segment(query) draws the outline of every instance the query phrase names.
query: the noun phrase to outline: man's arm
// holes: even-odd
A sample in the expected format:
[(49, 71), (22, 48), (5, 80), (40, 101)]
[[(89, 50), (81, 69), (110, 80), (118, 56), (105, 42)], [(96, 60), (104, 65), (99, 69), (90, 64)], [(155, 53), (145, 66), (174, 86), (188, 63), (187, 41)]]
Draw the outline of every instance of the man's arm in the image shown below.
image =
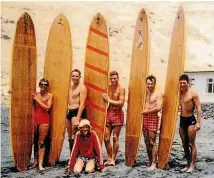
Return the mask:
[(107, 94), (103, 94), (103, 99), (108, 102), (110, 103), (108, 104), (118, 105), (119, 106), (123, 106), (125, 101), (125, 88), (122, 88), (122, 86), (119, 90), (119, 100), (112, 100)]
[(159, 112), (162, 108), (163, 101), (163, 97), (162, 93), (159, 93), (157, 96), (156, 100), (157, 104), (154, 108), (144, 110), (143, 113), (144, 114), (155, 113)]
[(199, 98), (197, 93), (194, 92), (193, 95), (193, 100), (196, 107), (197, 115), (197, 123), (199, 124), (196, 124), (196, 127), (199, 127), (195, 129), (199, 130), (200, 129), (201, 115), (202, 111), (201, 110), (201, 106)]
[(83, 85), (80, 91), (80, 105), (78, 111), (77, 117), (80, 121), (80, 119), (85, 107), (85, 103), (87, 96), (87, 90), (85, 86)]

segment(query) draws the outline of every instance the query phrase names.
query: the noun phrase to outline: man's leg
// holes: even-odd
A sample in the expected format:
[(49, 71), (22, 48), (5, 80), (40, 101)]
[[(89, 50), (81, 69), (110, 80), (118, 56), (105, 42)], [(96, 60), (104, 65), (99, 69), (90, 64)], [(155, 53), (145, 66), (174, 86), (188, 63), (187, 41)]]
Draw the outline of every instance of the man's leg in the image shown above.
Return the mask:
[(143, 132), (144, 140), (147, 150), (147, 152), (149, 160), (149, 166), (151, 166), (152, 160), (152, 152), (149, 140), (149, 130), (147, 129), (143, 129)]
[(152, 163), (149, 169), (150, 170), (154, 170), (156, 167), (157, 154), (156, 139), (156, 135), (157, 131), (149, 131), (149, 141), (152, 152)]
[(78, 130), (78, 126), (80, 121), (76, 118), (78, 117), (74, 117), (71, 119), (72, 127), (72, 138), (74, 141), (75, 137), (75, 136)]
[(187, 161), (187, 166), (179, 171), (184, 172), (188, 170), (189, 165), (190, 161), (190, 157), (189, 144), (188, 134), (186, 130), (180, 127), (179, 129), (180, 137), (182, 141), (183, 149), (184, 147), (185, 158)]
[(108, 156), (108, 160), (103, 164), (109, 164), (111, 162), (112, 158), (112, 146), (110, 142), (110, 138), (112, 130), (111, 126), (106, 126), (104, 138), (105, 145), (107, 152)]
[(119, 136), (121, 129), (122, 126), (114, 126), (113, 131), (113, 152), (111, 164), (114, 165), (115, 165), (115, 162), (116, 158), (119, 148)]
[(195, 166), (195, 164), (197, 152), (195, 143), (196, 135), (195, 125), (191, 125), (190, 127), (189, 125), (188, 132), (189, 141), (189, 145), (191, 152), (191, 162), (188, 170), (186, 171), (188, 172), (192, 172), (194, 170)]
[(74, 140), (72, 138), (72, 125), (71, 121), (66, 118), (66, 126), (68, 135), (68, 139), (70, 152), (71, 153), (73, 146)]

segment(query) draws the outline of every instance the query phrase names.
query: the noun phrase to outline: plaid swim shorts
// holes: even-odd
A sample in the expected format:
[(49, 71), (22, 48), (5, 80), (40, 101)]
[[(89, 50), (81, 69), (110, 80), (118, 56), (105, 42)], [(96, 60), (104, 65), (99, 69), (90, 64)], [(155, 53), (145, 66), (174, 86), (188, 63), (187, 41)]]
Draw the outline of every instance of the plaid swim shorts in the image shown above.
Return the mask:
[(159, 118), (157, 114), (158, 113), (150, 113), (152, 114), (147, 114), (143, 116), (143, 129), (147, 129), (151, 131), (157, 131), (158, 127), (158, 122)]
[(109, 126), (122, 126), (124, 123), (124, 113), (122, 109), (114, 110), (110, 109), (109, 108), (107, 112), (106, 125)]

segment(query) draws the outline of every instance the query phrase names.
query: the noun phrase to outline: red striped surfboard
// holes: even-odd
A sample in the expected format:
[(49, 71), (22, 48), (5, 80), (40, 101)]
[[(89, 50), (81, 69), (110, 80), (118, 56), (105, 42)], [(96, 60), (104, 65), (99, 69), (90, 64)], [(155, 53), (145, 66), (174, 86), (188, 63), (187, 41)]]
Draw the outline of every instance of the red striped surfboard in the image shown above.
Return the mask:
[(108, 93), (108, 89), (109, 83), (108, 79), (109, 69), (109, 47), (107, 27), (106, 22), (102, 15), (99, 13), (94, 16), (89, 29), (87, 44), (86, 47), (85, 63), (84, 74), (84, 84), (87, 88), (88, 92), (88, 96), (86, 102), (88, 119), (89, 119), (93, 129), (97, 134), (99, 138), (101, 144), (102, 144), (104, 137), (105, 126), (106, 120), (107, 105), (105, 101), (104, 101), (102, 97), (102, 93)]

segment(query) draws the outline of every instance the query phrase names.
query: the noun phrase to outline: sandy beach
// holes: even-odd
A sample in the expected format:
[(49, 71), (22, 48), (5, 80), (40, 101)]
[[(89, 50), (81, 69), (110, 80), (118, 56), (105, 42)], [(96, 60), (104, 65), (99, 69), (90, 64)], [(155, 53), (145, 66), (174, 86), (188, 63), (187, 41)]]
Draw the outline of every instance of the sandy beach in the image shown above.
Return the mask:
[[(154, 171), (147, 171), (148, 167), (146, 165), (148, 161), (145, 145), (142, 137), (141, 141), (139, 153), (137, 160), (137, 164), (133, 167), (129, 167), (125, 166), (125, 126), (123, 126), (120, 139), (120, 147), (117, 158), (116, 166), (112, 167), (108, 167), (106, 172), (101, 173), (97, 172), (90, 175), (82, 174), (81, 177), (113, 177), (117, 178), (122, 177), (141, 177), (164, 178), (168, 177), (172, 178), (210, 178), (214, 177), (214, 121), (213, 116), (211, 119), (202, 119), (202, 126), (201, 130), (197, 134), (197, 139), (196, 141), (198, 153), (195, 170), (192, 174), (186, 173), (181, 173), (178, 171), (185, 166), (186, 162), (183, 158), (184, 155), (183, 150), (178, 132), (178, 127), (177, 127), (170, 157), (169, 162), (170, 169), (166, 171), (158, 169)], [(1, 171), (2, 177), (34, 177), (38, 178), (43, 177), (55, 178), (64, 177), (73, 177), (73, 175), (66, 172), (67, 160), (68, 162), (69, 148), (67, 138), (67, 134), (66, 134), (62, 151), (61, 156), (59, 162), (53, 167), (46, 167), (47, 169), (43, 172), (39, 172), (37, 169), (29, 170), (25, 172), (17, 172), (14, 164), (12, 160), (9, 133), (9, 129), (8, 108), (3, 106), (1, 108), (2, 117), (1, 115), (1, 152)], [(107, 159), (106, 151), (103, 144), (103, 151), (104, 159)], [(212, 108), (214, 111), (214, 104)], [(34, 160), (32, 158), (31, 162)]]
[[(83, 74), (85, 51), (85, 47), (90, 23), (94, 15), (99, 12), (103, 15), (107, 22), (109, 33), (110, 57), (110, 69), (119, 71), (120, 77), (120, 83), (126, 88), (126, 100), (124, 108), (125, 114), (127, 109), (128, 89), (132, 49), (132, 44), (137, 16), (141, 8), (145, 8), (149, 19), (151, 54), (150, 74), (157, 76), (157, 90), (164, 91), (170, 43), (175, 18), (179, 5), (183, 5), (186, 19), (187, 48), (185, 66), (185, 71), (206, 71), (214, 70), (214, 35), (213, 31), (214, 27), (214, 2), (112, 2), (1, 2), (1, 177), (34, 177), (38, 178), (43, 177), (55, 178), (64, 177), (74, 177), (65, 171), (69, 157), (69, 148), (66, 134), (59, 162), (56, 166), (47, 168), (43, 173), (35, 169), (24, 172), (17, 172), (14, 164), (12, 160), (10, 140), (9, 115), (9, 96), (7, 92), (10, 87), (10, 68), (13, 42), (17, 21), (24, 12), (28, 12), (31, 16), (36, 30), (37, 50), (37, 80), (41, 79), (43, 75), (46, 45), (51, 24), (54, 18), (60, 13), (65, 14), (69, 21), (72, 36), (73, 56), (73, 68), (79, 68)], [(112, 167), (108, 167), (106, 172), (101, 173), (97, 172), (90, 175), (82, 174), (81, 177), (141, 177), (164, 178), (168, 177), (173, 178), (214, 178), (214, 103), (207, 111), (204, 105), (203, 112), (203, 117), (201, 130), (197, 134), (196, 144), (198, 153), (195, 171), (191, 174), (185, 173), (180, 173), (179, 170), (185, 166), (186, 162), (183, 158), (184, 154), (177, 126), (169, 162), (170, 169), (166, 171), (158, 169), (154, 171), (148, 171), (146, 165), (148, 161), (145, 145), (142, 138), (136, 166), (132, 167), (125, 166), (125, 125), (123, 126), (120, 139), (120, 149), (117, 158), (116, 166)], [(108, 158), (103, 144), (103, 151), (104, 159)]]

